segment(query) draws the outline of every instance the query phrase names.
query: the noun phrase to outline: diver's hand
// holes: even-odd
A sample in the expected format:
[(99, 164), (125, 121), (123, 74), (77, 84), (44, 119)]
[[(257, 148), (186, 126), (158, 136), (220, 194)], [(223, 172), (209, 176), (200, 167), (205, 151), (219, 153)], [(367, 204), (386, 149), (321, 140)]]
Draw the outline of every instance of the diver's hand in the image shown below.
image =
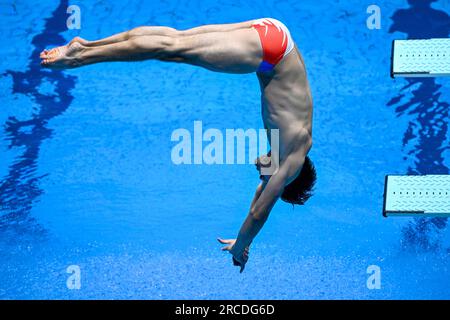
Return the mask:
[(247, 263), (249, 254), (249, 245), (245, 248), (243, 253), (237, 253), (233, 251), (236, 240), (237, 239), (230, 239), (226, 240), (219, 238), (218, 237), (218, 241), (222, 244), (225, 244), (226, 246), (222, 248), (222, 251), (227, 251), (231, 253), (229, 254), (232, 254), (233, 265), (235, 266), (239, 266), (240, 268), (240, 273), (242, 273), (245, 268), (245, 264)]

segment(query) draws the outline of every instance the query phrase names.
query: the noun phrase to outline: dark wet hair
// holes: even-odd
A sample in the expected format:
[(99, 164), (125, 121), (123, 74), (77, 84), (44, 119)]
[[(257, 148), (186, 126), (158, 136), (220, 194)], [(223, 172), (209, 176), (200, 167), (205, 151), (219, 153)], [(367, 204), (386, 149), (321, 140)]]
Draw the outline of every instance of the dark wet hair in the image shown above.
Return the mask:
[(284, 201), (292, 204), (303, 205), (313, 194), (313, 188), (315, 184), (316, 180), (316, 171), (314, 166), (312, 162), (307, 155), (301, 171), (299, 175), (289, 184), (285, 187), (280, 199)]

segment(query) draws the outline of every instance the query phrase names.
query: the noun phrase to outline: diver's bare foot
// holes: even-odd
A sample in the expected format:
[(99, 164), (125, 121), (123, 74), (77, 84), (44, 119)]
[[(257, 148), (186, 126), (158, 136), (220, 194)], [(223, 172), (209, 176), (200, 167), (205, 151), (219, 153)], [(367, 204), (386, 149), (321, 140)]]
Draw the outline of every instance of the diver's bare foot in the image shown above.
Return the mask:
[(85, 48), (80, 42), (72, 40), (70, 43), (64, 46), (57, 47), (50, 50), (44, 50), (40, 56), (42, 60), (41, 64), (46, 67), (58, 69), (74, 68), (80, 66), (81, 64), (80, 54)]
[[(74, 43), (77, 42), (84, 46), (89, 46), (89, 41), (77, 36), (78, 37), (74, 37), (68, 44), (68, 46), (69, 46)], [(40, 58), (42, 58), (42, 59), (47, 55), (54, 55), (59, 47), (55, 47), (55, 48), (48, 50), (49, 49), (44, 49), (40, 54)]]

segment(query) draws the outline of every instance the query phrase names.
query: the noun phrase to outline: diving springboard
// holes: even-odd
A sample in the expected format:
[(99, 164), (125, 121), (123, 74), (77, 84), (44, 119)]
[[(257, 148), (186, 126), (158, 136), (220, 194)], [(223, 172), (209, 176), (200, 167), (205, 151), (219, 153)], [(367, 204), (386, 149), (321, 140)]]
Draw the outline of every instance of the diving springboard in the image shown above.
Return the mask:
[(391, 68), (391, 77), (427, 77), (450, 76), (450, 38), (436, 38), (434, 39), (406, 40), (394, 40), (392, 45)]
[(391, 216), (450, 216), (450, 175), (387, 175), (385, 179), (384, 204), (383, 213), (384, 217)]

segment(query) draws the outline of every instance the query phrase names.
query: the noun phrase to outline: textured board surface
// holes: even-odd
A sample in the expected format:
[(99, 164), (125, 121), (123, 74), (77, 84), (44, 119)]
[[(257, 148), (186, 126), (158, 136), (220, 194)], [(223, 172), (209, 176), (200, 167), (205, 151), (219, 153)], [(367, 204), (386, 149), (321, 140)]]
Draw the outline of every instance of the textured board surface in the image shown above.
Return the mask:
[(393, 43), (392, 66), (392, 77), (425, 77), (450, 76), (450, 39), (441, 38), (439, 39), (409, 40), (395, 40)]
[(388, 175), (386, 178), (384, 207), (383, 212), (384, 216), (399, 215), (450, 215), (450, 175), (412, 175), (408, 176)]

